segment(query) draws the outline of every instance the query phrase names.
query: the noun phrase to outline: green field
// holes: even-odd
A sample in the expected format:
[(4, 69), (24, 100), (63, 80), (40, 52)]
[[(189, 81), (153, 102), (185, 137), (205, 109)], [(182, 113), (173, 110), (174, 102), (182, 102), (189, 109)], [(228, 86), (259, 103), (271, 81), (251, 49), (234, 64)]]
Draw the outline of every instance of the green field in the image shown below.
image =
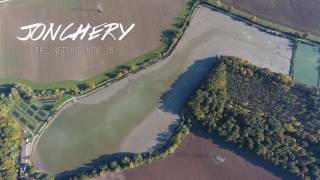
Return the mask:
[(311, 86), (319, 86), (318, 82), (319, 80), (319, 71), (318, 67), (320, 66), (320, 46), (305, 44), (307, 43), (298, 43), (295, 56), (294, 58), (294, 62), (293, 79), (298, 82), (310, 85)]

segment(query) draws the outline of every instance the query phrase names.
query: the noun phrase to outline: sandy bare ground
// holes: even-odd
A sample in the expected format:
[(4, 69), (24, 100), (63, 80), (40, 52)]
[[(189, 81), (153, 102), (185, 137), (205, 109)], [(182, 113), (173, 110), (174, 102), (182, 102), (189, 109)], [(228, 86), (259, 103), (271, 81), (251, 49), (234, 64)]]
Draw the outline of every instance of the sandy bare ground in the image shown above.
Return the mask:
[[(248, 59), (255, 64), (263, 67), (267, 67), (276, 72), (288, 73), (289, 69), (292, 52), (287, 39), (272, 36), (259, 31), (255, 28), (246, 25), (241, 22), (234, 21), (229, 17), (204, 7), (201, 7), (195, 16), (190, 27), (187, 31), (174, 53), (167, 61), (184, 61), (184, 66), (190, 66), (197, 60), (218, 55), (233, 55)], [(123, 144), (121, 150), (133, 152), (142, 152), (148, 150), (152, 147), (156, 147), (159, 142), (159, 138), (170, 137), (174, 126), (179, 121), (178, 113), (183, 104), (189, 97), (195, 85), (190, 85), (193, 78), (197, 78), (195, 74), (192, 76), (185, 76), (189, 79), (178, 81), (170, 92), (171, 95), (166, 97), (156, 110), (150, 113), (141, 124), (134, 129)], [(173, 104), (168, 108), (170, 112), (163, 108), (163, 104)], [(197, 67), (201, 69), (206, 67)], [(190, 86), (186, 87), (187, 83)], [(172, 103), (165, 103), (169, 101)], [(198, 82), (193, 80), (194, 83)]]
[[(82, 80), (103, 72), (127, 61), (150, 51), (160, 46), (161, 35), (163, 31), (169, 29), (175, 21), (175, 18), (186, 4), (187, 0), (137, 0), (133, 1), (121, 0), (101, 0), (104, 10), (103, 14), (96, 11), (96, 0), (30, 0), (26, 1), (22, 0), (14, 0), (0, 5), (0, 78), (6, 77), (10, 77), (33, 80), (39, 82), (47, 82), (67, 80)], [(128, 35), (123, 41), (115, 41), (111, 38), (108, 38), (104, 41), (96, 40), (90, 41), (86, 40), (66, 41), (62, 42), (49, 40), (36, 42), (30, 41), (22, 42), (16, 39), (16, 36), (25, 36), (20, 31), (21, 26), (37, 23), (44, 23), (49, 25), (49, 23), (62, 24), (64, 27), (73, 22), (76, 28), (81, 24), (86, 25), (88, 22), (95, 26), (104, 23), (122, 23), (126, 29), (132, 23), (136, 24), (135, 28)], [(76, 47), (84, 51), (80, 54), (67, 52), (57, 54), (53, 52), (53, 48), (61, 48), (64, 47)], [(96, 48), (97, 52), (89, 54), (86, 50), (91, 47)], [(37, 48), (41, 48), (47, 51), (43, 53), (36, 53)], [(110, 48), (113, 48), (112, 53)]]
[[(204, 133), (203, 131), (198, 130), (188, 136), (183, 143), (174, 154), (169, 156), (168, 158), (156, 161), (149, 165), (125, 171), (122, 173), (117, 173), (107, 174), (109, 175), (98, 179), (111, 180), (172, 180), (170, 179), (179, 180), (236, 180), (240, 179), (253, 180), (259, 179), (264, 180), (291, 179), (296, 179), (296, 178), (279, 169), (257, 157), (251, 154), (247, 151), (238, 149), (236, 146), (224, 142), (221, 138)], [(224, 162), (217, 160), (217, 156), (225, 158)]]

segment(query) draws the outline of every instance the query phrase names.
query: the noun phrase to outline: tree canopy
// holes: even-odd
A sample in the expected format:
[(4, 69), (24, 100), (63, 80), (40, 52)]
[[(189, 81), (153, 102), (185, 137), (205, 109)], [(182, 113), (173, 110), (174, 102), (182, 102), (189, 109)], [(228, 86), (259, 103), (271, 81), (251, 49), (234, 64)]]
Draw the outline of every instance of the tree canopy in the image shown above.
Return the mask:
[(213, 69), (208, 75), (206, 79), (188, 103), (187, 107), (188, 111), (188, 117), (196, 120), (201, 123), (210, 131), (215, 131), (221, 136), (225, 137), (226, 140), (237, 144), (241, 147), (247, 148), (253, 151), (257, 154), (297, 176), (307, 179), (316, 179), (320, 177), (320, 148), (319, 144), (320, 140), (320, 98), (316, 93), (316, 89), (294, 83), (288, 76), (270, 72), (268, 69), (263, 69), (253, 65), (247, 61), (234, 57), (220, 57), (220, 60), (215, 64)]
[(20, 145), (22, 140), (21, 129), (20, 125), (14, 120), (10, 118), (6, 117), (0, 116), (0, 179), (17, 179), (18, 171), (18, 161), (20, 149)]

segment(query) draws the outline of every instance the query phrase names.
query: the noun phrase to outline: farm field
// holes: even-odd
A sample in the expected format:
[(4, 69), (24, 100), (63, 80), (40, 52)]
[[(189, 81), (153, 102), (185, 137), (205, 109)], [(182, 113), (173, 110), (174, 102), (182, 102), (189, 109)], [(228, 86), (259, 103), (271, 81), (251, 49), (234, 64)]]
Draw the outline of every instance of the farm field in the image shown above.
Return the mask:
[(296, 53), (294, 60), (294, 67), (293, 76), (294, 80), (299, 82), (302, 83), (307, 84), (311, 86), (317, 86), (319, 81), (319, 79), (320, 69), (320, 46), (314, 46), (303, 43), (299, 43), (297, 48)]
[(320, 10), (320, 4), (318, 0), (303, 0), (305, 1), (297, 0), (249, 0), (251, 1), (245, 0), (222, 0), (220, 1), (231, 5), (237, 8), (255, 15), (277, 23), (283, 24), (290, 27), (300, 30), (304, 32), (309, 32), (320, 36), (320, 18), (319, 14)]
[(152, 164), (118, 173), (107, 174), (107, 176), (98, 178), (98, 180), (114, 180), (118, 179), (135, 180), (172, 180), (192, 180), (196, 179), (207, 180), (236, 180), (240, 179), (253, 180), (259, 179), (264, 180), (289, 179), (296, 179), (283, 171), (273, 167), (274, 166), (243, 150), (239, 149), (235, 146), (224, 142), (224, 140), (216, 136), (209, 135), (201, 130), (197, 130), (187, 136), (182, 145), (178, 148), (176, 152), (165, 159), (153, 162)]
[[(171, 134), (175, 124), (178, 120), (178, 114), (180, 109), (206, 73), (210, 68), (217, 55), (229, 54), (246, 58), (258, 65), (270, 68), (274, 71), (288, 73), (292, 51), (289, 40), (273, 36), (260, 31), (254, 27), (246, 25), (220, 13), (201, 6), (195, 16), (190, 27), (173, 53), (169, 58), (147, 69), (120, 81), (90, 96), (80, 100), (75, 104), (68, 104), (48, 128), (39, 141), (35, 149), (34, 161), (36, 166), (42, 170), (51, 174), (55, 174), (78, 167), (88, 166), (100, 158), (104, 158), (118, 152), (141, 152), (151, 150), (167, 140)], [(213, 19), (210, 24), (201, 22)]]
[[(138, 0), (134, 1), (120, 0), (100, 0), (104, 10), (101, 14), (97, 12), (96, 1), (88, 0), (30, 0), (26, 1), (22, 0), (14, 0), (0, 5), (0, 78), (28, 79), (38, 82), (51, 82), (69, 80), (83, 80), (125, 63), (134, 58), (160, 47), (161, 43), (160, 41), (162, 32), (170, 28), (181, 11), (186, 4), (187, 0)], [(25, 33), (20, 32), (20, 27), (36, 23), (43, 23), (49, 26), (49, 23), (54, 23), (57, 27), (60, 23), (65, 27), (71, 23), (75, 24), (73, 29), (78, 28), (80, 24), (86, 25), (89, 23), (94, 26), (104, 23), (122, 23), (126, 30), (133, 22), (136, 27), (121, 41), (116, 41), (109, 37), (102, 41), (96, 39), (91, 41), (85, 40), (79, 40), (53, 41), (49, 38), (45, 41), (19, 41), (16, 37), (24, 37)], [(118, 37), (119, 32), (114, 35)]]

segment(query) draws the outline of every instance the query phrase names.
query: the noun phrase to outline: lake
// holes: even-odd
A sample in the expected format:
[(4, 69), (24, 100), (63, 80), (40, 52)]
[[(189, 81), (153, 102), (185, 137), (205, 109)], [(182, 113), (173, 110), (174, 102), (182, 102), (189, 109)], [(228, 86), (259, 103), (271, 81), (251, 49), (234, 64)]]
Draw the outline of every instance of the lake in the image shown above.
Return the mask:
[[(237, 56), (251, 60), (254, 64), (270, 68), (274, 71), (288, 73), (292, 53), (289, 40), (264, 33), (256, 28), (235, 20), (230, 17), (201, 6), (184, 36), (173, 53), (169, 58), (138, 73), (116, 83), (98, 93), (80, 100), (75, 104), (71, 105), (63, 110), (48, 128), (39, 141), (35, 150), (35, 165), (42, 170), (51, 174), (55, 174), (82, 166), (89, 166), (95, 160), (115, 154), (147, 150), (157, 144), (162, 133), (168, 131), (170, 125), (178, 120), (178, 113), (182, 106), (202, 80), (210, 69), (216, 55), (230, 55)], [(202, 23), (206, 21), (211, 23)]]

